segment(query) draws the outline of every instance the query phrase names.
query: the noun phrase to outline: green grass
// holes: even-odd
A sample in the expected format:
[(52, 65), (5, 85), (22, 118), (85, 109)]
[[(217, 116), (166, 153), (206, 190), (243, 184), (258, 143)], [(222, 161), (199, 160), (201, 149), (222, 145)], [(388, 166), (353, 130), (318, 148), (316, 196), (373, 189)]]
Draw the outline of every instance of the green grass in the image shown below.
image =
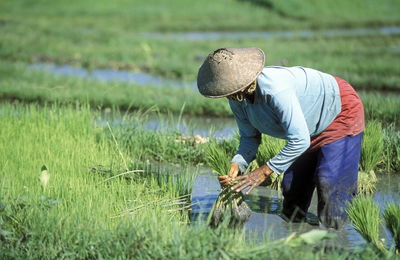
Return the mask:
[(261, 5), (267, 6), (284, 16), (293, 18), (298, 20), (311, 22), (316, 27), (335, 26), (352, 27), (369, 25), (367, 26), (382, 24), (397, 24), (398, 20), (398, 11), (400, 8), (399, 2), (395, 0), (383, 1), (379, 2), (371, 0), (357, 0), (351, 1), (341, 0), (333, 2), (328, 1), (324, 1), (304, 0), (306, 1), (296, 0), (283, 1), (275, 0), (242, 0), (249, 2), (258, 3)]
[[(0, 62), (0, 97), (3, 99), (15, 99), (27, 102), (37, 101), (42, 102), (52, 102), (56, 101), (61, 102), (79, 101), (82, 103), (90, 102), (93, 106), (98, 106), (109, 107), (114, 106), (124, 109), (147, 109), (156, 105), (160, 111), (165, 112), (169, 111), (178, 114), (185, 103), (185, 114), (199, 115), (231, 116), (231, 112), (225, 99), (209, 99), (202, 96), (196, 91), (189, 88), (140, 86), (133, 84), (110, 82), (106, 83), (93, 80), (71, 77), (53, 76), (47, 73), (39, 71), (27, 71), (25, 65), (20, 63), (15, 64), (6, 62)], [(399, 124), (400, 102), (398, 98), (398, 94), (381, 94), (374, 92), (359, 92), (364, 104), (367, 119), (376, 119), (385, 122)]]
[[(166, 115), (158, 114), (158, 118), (161, 127), (156, 131), (152, 131), (145, 128), (145, 123), (148, 117), (151, 112), (145, 112), (137, 111), (133, 113), (127, 114), (121, 117), (118, 112), (117, 118), (122, 118), (120, 122), (116, 125), (111, 127), (114, 134), (126, 152), (132, 157), (139, 161), (143, 161), (150, 160), (156, 162), (183, 165), (202, 165), (205, 161), (205, 148), (206, 144), (201, 143), (197, 143), (193, 137), (180, 134), (178, 127), (173, 125), (180, 123), (175, 121)], [(111, 117), (111, 122), (114, 117), (115, 115)], [(186, 126), (190, 129), (190, 125)]]
[(368, 92), (360, 91), (359, 93), (361, 98), (363, 102), (365, 114), (367, 120), (376, 120), (386, 124), (400, 125), (400, 103), (399, 94), (395, 93), (390, 93)]
[[(25, 63), (44, 62), (73, 65), (90, 68), (109, 68), (148, 72), (173, 78), (195, 81), (198, 69), (209, 52), (221, 47), (258, 47), (264, 50), (267, 56), (266, 65), (302, 66), (314, 68), (346, 79), (358, 89), (400, 89), (400, 70), (396, 63), (400, 55), (398, 48), (400, 41), (400, 36), (377, 36), (328, 38), (320, 37), (305, 39), (255, 39), (223, 40), (196, 42), (182, 40), (166, 39), (159, 40), (142, 38), (129, 34), (124, 34), (120, 36), (108, 36), (114, 39), (119, 39), (117, 43), (97, 39), (85, 38), (84, 42), (76, 44), (66, 35), (56, 36), (49, 34), (42, 35), (33, 30), (34, 35), (33, 39), (9, 36), (7, 32), (3, 32), (0, 42), (0, 58), (7, 63), (21, 62)], [(46, 39), (42, 41), (37, 41), (36, 37)]]
[[(105, 33), (121, 34), (127, 32), (133, 33), (144, 31), (194, 31), (217, 30), (243, 30), (251, 28), (258, 29), (290, 27), (302, 27), (302, 23), (295, 23), (287, 19), (282, 19), (279, 15), (270, 10), (261, 8), (248, 3), (244, 3), (234, 0), (224, 0), (216, 2), (209, 0), (199, 3), (190, 3), (184, 0), (176, 0), (165, 2), (161, 2), (154, 0), (148, 1), (138, 0), (134, 1), (120, 0), (111, 2), (102, 0), (102, 1), (85, 0), (75, 4), (65, 1), (38, 1), (32, 2), (28, 1), (10, 2), (4, 2), (0, 4), (1, 15), (5, 24), (16, 24), (19, 28), (29, 25), (38, 30), (45, 30), (57, 23), (60, 30), (68, 33), (78, 41), (81, 34), (93, 36), (93, 30), (100, 30), (99, 38)], [(52, 28), (51, 33), (57, 33), (57, 29)]]
[(5, 99), (15, 99), (27, 102), (40, 102), (45, 103), (50, 102), (67, 103), (76, 101), (82, 103), (89, 103), (95, 107), (118, 107), (123, 110), (130, 109), (140, 109), (144, 110), (152, 108), (155, 106), (161, 111), (165, 113), (170, 112), (179, 113), (183, 105), (185, 106), (185, 113), (196, 115), (228, 115), (230, 111), (226, 101), (221, 99), (217, 101), (201, 97), (198, 93), (188, 88), (179, 88), (140, 86), (132, 84), (98, 82), (93, 80), (84, 80), (77, 78), (56, 77), (45, 73), (33, 71), (25, 71), (24, 66), (16, 65), (11, 67), (4, 64), (0, 64), (0, 74), (5, 76), (0, 80), (0, 98)]
[[(205, 158), (203, 147), (181, 142), (182, 137), (159, 132), (150, 134), (139, 128), (130, 127), (122, 129), (93, 126), (94, 114), (88, 106), (71, 106), (71, 102), (90, 105), (97, 108), (116, 107), (123, 109), (148, 109), (157, 105), (159, 111), (179, 113), (185, 104), (184, 113), (194, 115), (231, 115), (226, 101), (205, 99), (195, 92), (174, 88), (158, 88), (117, 83), (102, 83), (94, 81), (52, 76), (41, 72), (26, 71), (26, 65), (35, 62), (66, 64), (88, 68), (108, 68), (147, 72), (188, 81), (195, 81), (198, 67), (209, 52), (222, 46), (237, 47), (255, 46), (264, 49), (267, 54), (267, 65), (303, 66), (312, 67), (345, 78), (358, 89), (398, 89), (400, 85), (400, 68), (398, 67), (400, 36), (379, 36), (296, 39), (248, 39), (193, 42), (170, 39), (150, 39), (139, 35), (143, 32), (293, 30), (368, 26), (399, 25), (398, 3), (391, 0), (377, 2), (367, 1), (359, 8), (359, 2), (338, 1), (333, 9), (328, 2), (297, 5), (300, 1), (274, 2), (232, 0), (191, 2), (182, 0), (168, 1), (102, 1), (84, 0), (77, 4), (70, 1), (21, 1), (0, 2), (0, 98), (38, 103), (42, 105), (1, 105), (0, 112), (2, 122), (0, 131), (0, 258), (35, 259), (73, 258), (218, 259), (273, 259), (314, 258), (379, 259), (379, 255), (367, 248), (358, 252), (326, 252), (323, 247), (304, 246), (300, 244), (291, 247), (283, 241), (256, 243), (245, 239), (244, 233), (223, 227), (212, 230), (202, 225), (190, 226), (187, 211), (181, 209), (188, 206), (188, 195), (193, 176), (191, 170), (166, 168), (152, 165), (153, 161), (183, 164), (204, 164)], [(398, 123), (398, 99), (396, 95), (378, 97), (374, 93), (363, 95), (368, 118)], [(46, 166), (50, 175), (47, 187), (43, 187), (39, 179), (42, 166)], [(228, 153), (236, 149), (237, 140), (220, 143)], [(390, 157), (396, 153), (390, 146)], [(132, 116), (125, 120), (136, 121)]]
[[(121, 156), (119, 148), (113, 144), (105, 134), (103, 129), (93, 128), (93, 118), (89, 109), (46, 107), (40, 110), (37, 106), (19, 107), (3, 104), (0, 110), (3, 119), (0, 142), (1, 149), (0, 156), (2, 167), (0, 172), (1, 184), (1, 191), (0, 195), (2, 204), (0, 229), (9, 233), (3, 239), (1, 254), (8, 257), (14, 257), (32, 254), (38, 257), (52, 258), (57, 257), (66, 257), (71, 253), (77, 257), (94, 257), (90, 248), (98, 246), (93, 244), (98, 239), (107, 241), (105, 234), (114, 230), (119, 232), (125, 227), (121, 234), (127, 235), (127, 229), (136, 230), (136, 242), (140, 241), (149, 228), (148, 223), (169, 223), (171, 229), (180, 222), (188, 222), (187, 215), (181, 213), (177, 206), (169, 206), (180, 197), (190, 192), (190, 185), (186, 184), (186, 190), (171, 183), (170, 177), (156, 176), (149, 171), (146, 175), (135, 172), (130, 173), (131, 178), (118, 178), (108, 179), (109, 175), (114, 175), (138, 169), (137, 162)], [(46, 165), (50, 175), (48, 187), (45, 191), (40, 184), (39, 177), (41, 165)], [(102, 172), (92, 170), (100, 164), (106, 169), (107, 176)], [(188, 174), (180, 176), (189, 182)], [(173, 218), (178, 219), (173, 224), (169, 221)], [(125, 242), (136, 244), (134, 240)], [(143, 207), (140, 211), (131, 210)], [(163, 215), (165, 219), (154, 216)]]
[[(80, 34), (87, 36), (92, 36), (94, 28), (115, 33), (121, 32), (154, 31), (240, 30), (262, 30), (269, 29), (345, 27), (365, 26), (389, 24), (399, 24), (399, 18), (396, 11), (400, 8), (396, 0), (385, 0), (378, 3), (373, 1), (338, 1), (333, 4), (329, 2), (323, 2), (293, 0), (283, 3), (279, 1), (251, 1), (224, 0), (216, 2), (209, 0), (193, 4), (183, 0), (175, 0), (166, 2), (138, 0), (134, 1), (120, 0), (111, 2), (88, 0), (73, 4), (67, 1), (26, 1), (2, 2), (0, 6), (0, 13), (3, 24), (15, 24), (19, 26), (31, 26), (36, 30), (45, 30), (57, 23), (59, 30), (70, 32), (78, 42)], [(51, 32), (55, 33), (57, 31), (54, 27)]]
[[(153, 170), (126, 153), (117, 134), (114, 141), (108, 128), (92, 126), (95, 116), (89, 108), (72, 106), (67, 107), (47, 106), (41, 108), (35, 105), (19, 106), (5, 104), (0, 107), (2, 122), (0, 130), (0, 231), (0, 259), (104, 258), (109, 259), (224, 259), (228, 258), (243, 259), (292, 259), (294, 255), (307, 259), (323, 256), (327, 259), (368, 257), (377, 260), (379, 255), (367, 249), (356, 252), (344, 251), (324, 251), (322, 243), (305, 239), (313, 234), (297, 236), (290, 240), (297, 243), (291, 243), (287, 240), (273, 241), (266, 240), (260, 243), (245, 238), (243, 231), (229, 229), (225, 226), (213, 230), (204, 225), (188, 225), (188, 214), (183, 208), (188, 204), (184, 195), (189, 192), (193, 173), (183, 170), (178, 171)], [(50, 176), (47, 188), (43, 189), (39, 179), (43, 164), (47, 167)]]
[[(343, 8), (331, 8), (331, 3), (324, 1), (306, 4), (300, 1), (291, 1), (287, 3), (271, 3), (275, 8), (264, 8), (250, 1), (222, 0), (217, 2), (209, 0), (198, 3), (189, 3), (183, 0), (178, 0), (159, 3), (155, 1), (102, 1), (84, 0), (75, 5), (67, 1), (10, 1), (0, 3), (0, 57), (2, 61), (27, 63), (44, 62), (73, 65), (90, 68), (110, 68), (143, 71), (176, 78), (195, 80), (197, 71), (201, 63), (208, 53), (220, 47), (259, 47), (267, 52), (267, 65), (302, 65), (315, 68), (347, 79), (358, 88), (375, 89), (398, 89), (400, 85), (398, 59), (399, 36), (329, 37), (316, 37), (308, 39), (248, 39), (205, 41), (199, 42), (171, 39), (152, 39), (141, 36), (138, 32), (164, 31), (246, 31), (276, 29), (301, 29), (313, 27), (327, 28), (349, 26), (373, 26), (385, 24), (400, 24), (398, 16), (398, 2), (391, 0), (377, 3), (369, 1), (360, 7), (360, 1), (352, 2), (342, 0), (334, 4)], [(296, 17), (298, 9), (309, 15), (304, 20)]]

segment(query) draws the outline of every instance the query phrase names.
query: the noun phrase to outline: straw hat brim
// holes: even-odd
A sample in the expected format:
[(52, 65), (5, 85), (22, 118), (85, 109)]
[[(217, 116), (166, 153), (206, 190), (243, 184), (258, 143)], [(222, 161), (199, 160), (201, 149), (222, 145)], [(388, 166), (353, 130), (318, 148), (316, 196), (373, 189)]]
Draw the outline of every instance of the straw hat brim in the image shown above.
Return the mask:
[(197, 80), (198, 89), (201, 94), (207, 97), (216, 98), (225, 97), (245, 89), (248, 86), (255, 80), (264, 68), (265, 58), (264, 52), (258, 48), (221, 48), (209, 54), (198, 71)]

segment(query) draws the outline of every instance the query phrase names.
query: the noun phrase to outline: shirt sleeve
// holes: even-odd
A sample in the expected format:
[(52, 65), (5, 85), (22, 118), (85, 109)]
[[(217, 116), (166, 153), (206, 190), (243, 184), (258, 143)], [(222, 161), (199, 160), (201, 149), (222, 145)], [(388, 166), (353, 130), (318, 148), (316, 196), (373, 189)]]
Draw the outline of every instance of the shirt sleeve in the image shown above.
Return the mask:
[(272, 109), (279, 119), (282, 127), (285, 132), (285, 136), (288, 141), (287, 143), (279, 153), (267, 162), (267, 165), (275, 172), (279, 174), (287, 170), (290, 166), (301, 154), (307, 150), (310, 145), (310, 136), (307, 124), (298, 99), (293, 89), (286, 89), (273, 95), (270, 104)]
[(246, 116), (239, 103), (234, 101), (229, 101), (229, 103), (233, 113), (239, 129), (240, 139), (240, 144), (238, 150), (236, 154), (231, 161), (237, 163), (241, 171), (244, 172), (250, 163), (256, 158), (256, 154), (259, 146), (261, 142), (261, 133), (257, 129), (252, 126)]

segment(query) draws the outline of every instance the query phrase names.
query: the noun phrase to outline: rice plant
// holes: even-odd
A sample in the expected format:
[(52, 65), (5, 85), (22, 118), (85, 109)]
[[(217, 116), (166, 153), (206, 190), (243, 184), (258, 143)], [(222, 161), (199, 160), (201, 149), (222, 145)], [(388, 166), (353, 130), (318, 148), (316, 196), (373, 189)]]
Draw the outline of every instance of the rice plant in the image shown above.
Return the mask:
[(367, 125), (363, 135), (362, 148), (360, 162), (360, 171), (358, 175), (358, 192), (365, 194), (369, 194), (374, 192), (376, 188), (375, 187), (377, 180), (374, 169), (382, 159), (382, 157), (384, 146), (382, 128), (381, 123), (377, 121), (373, 120), (369, 121)]
[(385, 171), (389, 173), (392, 172), (399, 172), (400, 170), (400, 131), (396, 130), (396, 128), (394, 124), (392, 124), (385, 128), (383, 132), (384, 134), (384, 141), (385, 145), (384, 152), (384, 163), (383, 161)]
[[(232, 185), (226, 187), (222, 187), (222, 191), (214, 204), (209, 216), (208, 222), (211, 226), (216, 227), (223, 222), (228, 222), (231, 227), (239, 226), (245, 222), (250, 215), (250, 209), (244, 201), (242, 193), (233, 191), (230, 189)], [(220, 176), (227, 175), (230, 169), (230, 161), (232, 156), (227, 154), (227, 153), (215, 140), (209, 143), (206, 149), (206, 159), (210, 167)]]
[[(2, 118), (2, 126), (0, 130), (0, 148), (0, 161), (4, 162), (0, 168), (0, 259), (61, 259), (68, 258), (89, 259), (112, 258), (129, 259), (220, 259), (233, 258), (253, 259), (256, 257), (264, 259), (291, 258), (311, 259), (318, 258), (337, 259), (338, 253), (324, 250), (324, 247), (310, 247), (309, 242), (319, 241), (323, 234), (307, 233), (299, 236), (302, 242), (298, 245), (296, 237), (292, 235), (284, 241), (271, 241), (261, 238), (255, 243), (247, 238), (242, 230), (229, 230), (223, 227), (212, 229), (204, 225), (187, 225), (186, 196), (192, 176), (177, 176), (178, 172), (170, 171), (173, 175), (167, 176), (168, 172), (164, 170), (154, 173), (135, 158), (120, 155), (115, 143), (108, 135), (109, 131), (93, 126), (94, 117), (90, 109), (60, 108), (55, 106), (41, 107), (33, 105), (22, 107), (2, 105), (0, 111)], [(51, 176), (45, 192), (38, 178), (42, 164), (47, 167)], [(351, 251), (344, 251), (339, 254), (342, 259), (355, 257)], [(376, 256), (370, 251), (363, 250), (361, 256)], [(126, 171), (125, 159), (130, 171)], [(121, 140), (116, 136), (119, 147)]]
[(368, 173), (374, 170), (378, 163), (382, 160), (382, 156), (384, 147), (383, 135), (382, 130), (382, 126), (380, 122), (373, 120), (374, 121), (369, 121), (364, 132), (362, 145), (362, 149), (360, 161), (361, 170)]
[[(258, 168), (259, 166), (264, 164), (270, 159), (280, 152), (280, 151), (284, 146), (286, 143), (286, 141), (282, 139), (274, 138), (266, 135), (262, 135), (262, 141), (259, 147), (256, 157), (256, 164), (254, 164), (253, 168)], [(269, 186), (272, 189), (279, 190), (281, 189), (281, 185), (280, 185), (283, 178), (283, 174), (278, 175), (277, 173), (273, 173), (270, 175)]]
[(286, 143), (286, 141), (282, 139), (274, 138), (263, 134), (262, 137), (262, 141), (259, 147), (258, 152), (256, 158), (257, 161), (260, 165), (265, 163), (265, 162), (273, 157), (280, 152), (281, 148), (282, 149)]
[(395, 243), (396, 247), (396, 254), (400, 255), (400, 205), (390, 204), (389, 204), (385, 210), (383, 214), (383, 217), (385, 221), (385, 223), (387, 227), (391, 233)]
[(377, 250), (385, 254), (388, 253), (379, 237), (380, 231), (381, 216), (380, 218), (380, 210), (377, 204), (373, 200), (370, 196), (365, 196), (361, 195), (354, 198), (351, 203), (350, 202), (346, 211), (355, 229), (361, 234), (364, 239), (368, 242)]

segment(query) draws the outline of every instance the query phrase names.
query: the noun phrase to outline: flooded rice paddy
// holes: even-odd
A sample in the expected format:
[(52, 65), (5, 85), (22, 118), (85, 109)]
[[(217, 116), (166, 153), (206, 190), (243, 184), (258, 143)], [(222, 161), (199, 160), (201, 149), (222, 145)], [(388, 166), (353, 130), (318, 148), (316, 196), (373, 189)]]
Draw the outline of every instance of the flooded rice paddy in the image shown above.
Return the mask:
[[(245, 196), (246, 202), (252, 210), (252, 214), (244, 227), (248, 236), (260, 238), (277, 239), (286, 237), (293, 232), (301, 233), (319, 227), (317, 215), (317, 197), (315, 192), (309, 211), (307, 223), (288, 223), (280, 217), (283, 199), (281, 192), (265, 187), (258, 187), (250, 194)], [(232, 137), (237, 132), (237, 127), (233, 118), (184, 117), (180, 119), (174, 117), (173, 122), (169, 127), (172, 131), (178, 131), (185, 135), (193, 135), (198, 134), (204, 136), (212, 136), (220, 139)], [(211, 169), (207, 168), (198, 173), (193, 184), (192, 195), (192, 203), (194, 204), (191, 211), (191, 218), (195, 220), (202, 219), (209, 213), (221, 190), (220, 186), (215, 175), (211, 173)], [(391, 202), (400, 203), (400, 176), (396, 175), (386, 175), (380, 174), (377, 189), (373, 196), (375, 201), (380, 207), (382, 212), (386, 205)], [(348, 223), (340, 231), (331, 230), (337, 237), (326, 243), (331, 243), (333, 247), (348, 248), (354, 248), (367, 245), (365, 241), (357, 231)], [(144, 123), (145, 127), (150, 130), (156, 130), (165, 129), (165, 123), (155, 116), (150, 116)], [(388, 232), (382, 223), (381, 229), (382, 231), (381, 238), (385, 240), (388, 245), (392, 247), (393, 243), (389, 230)], [(122, 121), (116, 118), (111, 124), (120, 124)]]
[[(315, 193), (309, 210), (308, 223), (288, 223), (280, 217), (283, 199), (281, 192), (265, 187), (258, 187), (250, 194), (245, 197), (248, 204), (252, 211), (252, 214), (244, 227), (248, 236), (255, 236), (260, 239), (266, 237), (270, 239), (277, 239), (286, 237), (293, 232), (304, 232), (319, 227), (317, 212), (317, 197)], [(169, 129), (185, 135), (193, 135), (198, 134), (202, 136), (212, 136), (219, 139), (232, 137), (237, 132), (237, 127), (233, 118), (184, 117), (179, 119), (178, 116), (172, 119), (169, 127), (166, 127), (166, 123), (156, 116), (150, 116), (143, 122), (145, 129), (152, 130)], [(193, 184), (192, 195), (192, 203), (194, 203), (191, 212), (191, 219), (203, 219), (210, 211), (219, 194), (221, 189), (216, 176), (211, 173), (211, 169), (205, 168), (197, 175)], [(377, 191), (373, 195), (375, 201), (380, 207), (382, 212), (386, 205), (391, 202), (400, 203), (400, 175), (389, 175), (379, 174), (378, 177)], [(349, 223), (343, 227), (340, 231), (331, 230), (337, 237), (331, 240), (332, 246), (338, 246), (342, 248), (355, 248), (359, 246), (365, 246), (366, 242), (356, 230)], [(114, 117), (112, 121), (106, 116), (96, 121), (98, 125), (108, 122), (113, 125), (124, 125), (123, 119)], [(381, 238), (385, 240), (388, 245), (394, 245), (388, 229), (387, 231), (383, 224), (381, 228), (382, 231)]]
[[(283, 220), (280, 216), (283, 198), (280, 192), (266, 187), (258, 187), (250, 194), (245, 196), (246, 202), (252, 210), (252, 214), (244, 226), (247, 236), (255, 237), (261, 240), (262, 238), (275, 239), (285, 238), (293, 232), (301, 233), (313, 229), (318, 228), (317, 209), (317, 198), (315, 192), (309, 211), (307, 223), (289, 223)], [(203, 219), (210, 212), (213, 204), (217, 198), (221, 189), (219, 184), (215, 175), (203, 173), (197, 176), (194, 183), (192, 191), (192, 201), (195, 205), (192, 207), (191, 216), (194, 220)], [(373, 196), (375, 201), (380, 207), (383, 210), (389, 202), (400, 203), (400, 176), (387, 175), (379, 176), (379, 182), (377, 187), (377, 191)], [(351, 248), (362, 247), (366, 245), (365, 241), (357, 231), (348, 223), (340, 230), (329, 230), (337, 236), (328, 242), (334, 247), (347, 248)], [(393, 246), (393, 242), (389, 232), (382, 226), (382, 231), (381, 238), (384, 239), (387, 245)]]
[[(252, 214), (244, 227), (248, 236), (255, 236), (260, 239), (266, 237), (270, 239), (277, 239), (286, 237), (293, 232), (304, 232), (318, 227), (316, 203), (317, 199), (315, 193), (309, 211), (309, 223), (287, 223), (280, 216), (283, 199), (280, 192), (264, 187), (258, 187), (249, 195), (244, 198), (252, 210)], [(156, 115), (151, 115), (144, 118), (142, 125), (148, 130), (155, 130), (166, 129), (172, 132), (177, 132), (188, 136), (199, 135), (205, 137), (211, 136), (220, 139), (232, 137), (237, 131), (237, 127), (233, 118), (187, 117), (175, 117), (167, 122)], [(66, 65), (43, 64), (39, 63), (28, 66), (33, 70), (43, 70), (56, 75), (86, 78), (108, 82), (119, 82), (132, 83), (140, 85), (167, 86), (176, 86), (196, 88), (195, 83), (167, 80), (160, 77), (144, 73), (101, 69), (90, 70)], [(204, 217), (211, 209), (220, 192), (220, 188), (216, 176), (211, 174), (211, 169), (207, 174), (203, 172), (196, 177), (193, 185), (192, 196), (193, 205), (191, 212), (192, 219), (198, 219)], [(389, 202), (400, 203), (400, 176), (394, 175), (380, 175), (377, 191), (374, 195), (375, 201), (383, 210)], [(345, 248), (353, 248), (366, 245), (365, 241), (351, 225), (347, 224), (342, 230), (333, 231), (337, 236), (329, 242), (333, 245)], [(185, 39), (194, 40), (198, 39), (222, 37), (252, 37), (252, 32), (245, 34), (236, 33), (230, 34), (219, 33), (215, 35), (211, 33), (191, 34), (181, 34)], [(95, 125), (105, 125), (109, 123), (113, 126), (123, 127), (132, 123), (118, 116), (104, 114), (95, 121)], [(382, 28), (377, 31), (383, 34), (400, 34), (400, 27)], [(389, 245), (393, 245), (390, 233), (382, 226), (381, 238)], [(253, 37), (295, 37), (290, 34), (278, 33), (273, 36), (267, 34), (255, 33)], [(300, 37), (313, 37), (313, 32), (300, 32)], [(357, 29), (360, 35), (370, 33), (370, 30)], [(335, 31), (326, 31), (325, 34), (331, 34), (337, 36)], [(354, 31), (348, 34), (354, 35)]]
[[(384, 26), (386, 27), (374, 28), (336, 29), (317, 31), (310, 30), (296, 31), (255, 32), (197, 32), (175, 33), (145, 33), (139, 36), (148, 38), (171, 39), (177, 39), (193, 41), (228, 39), (249, 39), (259, 38), (263, 39), (278, 38), (301, 38), (324, 37), (333, 37), (350, 36), (352, 37), (372, 35), (400, 35), (400, 26)], [(28, 69), (35, 70), (45, 71), (58, 76), (72, 76), (80, 78), (84, 78), (106, 82), (114, 82), (129, 83), (139, 85), (149, 85), (159, 87), (187, 87), (197, 89), (196, 82), (190, 81), (180, 81), (171, 79), (167, 79), (159, 76), (141, 72), (137, 72), (109, 69), (95, 69), (89, 70), (84, 68), (67, 65), (61, 65), (42, 63), (36, 63), (28, 66)], [(391, 48), (391, 52), (399, 52), (400, 45)]]

